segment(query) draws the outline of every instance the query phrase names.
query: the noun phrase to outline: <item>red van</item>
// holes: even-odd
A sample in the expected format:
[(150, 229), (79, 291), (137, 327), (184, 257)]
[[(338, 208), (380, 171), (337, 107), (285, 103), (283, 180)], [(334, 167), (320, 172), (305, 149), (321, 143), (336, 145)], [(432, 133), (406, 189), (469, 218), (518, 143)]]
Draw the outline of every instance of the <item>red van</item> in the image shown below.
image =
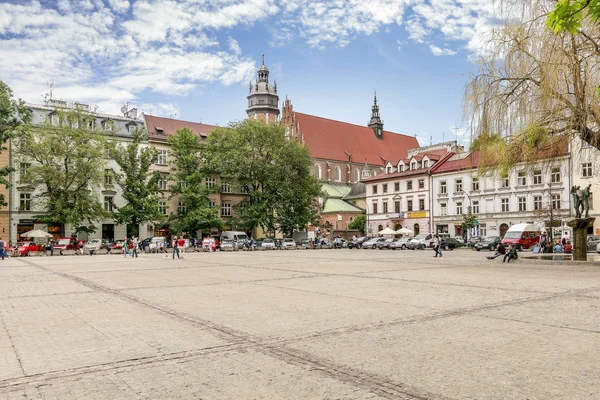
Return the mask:
[(533, 224), (519, 223), (521, 224), (516, 224), (510, 227), (502, 239), (502, 244), (509, 246), (511, 244), (518, 250), (527, 249), (538, 244), (540, 239), (541, 233), (540, 228)]

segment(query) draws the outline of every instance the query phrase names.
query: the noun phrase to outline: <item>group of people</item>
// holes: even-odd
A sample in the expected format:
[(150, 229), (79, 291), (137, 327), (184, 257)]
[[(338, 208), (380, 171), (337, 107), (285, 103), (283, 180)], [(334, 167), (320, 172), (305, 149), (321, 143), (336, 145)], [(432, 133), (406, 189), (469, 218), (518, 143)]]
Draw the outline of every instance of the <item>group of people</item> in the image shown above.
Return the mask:
[[(126, 237), (123, 243), (123, 249), (124, 257), (130, 256), (132, 258), (138, 258), (138, 252), (140, 245), (139, 237), (134, 236), (130, 237), (131, 238)], [(90, 252), (90, 255), (92, 255), (92, 252)]]
[(552, 244), (547, 238), (546, 234), (542, 233), (540, 237), (539, 248), (541, 253), (565, 253), (569, 254), (573, 252), (573, 249), (571, 241), (567, 233), (563, 235), (562, 239), (557, 239), (556, 243)]
[(495, 252), (493, 256), (488, 256), (485, 258), (492, 260), (498, 257), (503, 256), (503, 262), (509, 263), (512, 260), (516, 260), (518, 257), (517, 249), (514, 245), (510, 244), (507, 248), (504, 244), (500, 243), (497, 247)]

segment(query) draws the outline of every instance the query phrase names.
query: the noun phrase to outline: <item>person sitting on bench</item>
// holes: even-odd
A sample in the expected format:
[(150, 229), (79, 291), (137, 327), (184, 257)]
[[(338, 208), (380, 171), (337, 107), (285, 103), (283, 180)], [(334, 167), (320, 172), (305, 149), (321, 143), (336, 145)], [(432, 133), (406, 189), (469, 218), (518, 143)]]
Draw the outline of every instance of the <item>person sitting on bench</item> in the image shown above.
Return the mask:
[(506, 246), (500, 243), (497, 247), (496, 250), (496, 251), (493, 256), (487, 256), (486, 258), (491, 260), (496, 258), (502, 255), (505, 255), (506, 253)]
[(518, 257), (517, 250), (512, 244), (510, 244), (507, 252), (504, 257), (502, 262), (506, 262), (509, 263), (511, 259), (515, 261)]

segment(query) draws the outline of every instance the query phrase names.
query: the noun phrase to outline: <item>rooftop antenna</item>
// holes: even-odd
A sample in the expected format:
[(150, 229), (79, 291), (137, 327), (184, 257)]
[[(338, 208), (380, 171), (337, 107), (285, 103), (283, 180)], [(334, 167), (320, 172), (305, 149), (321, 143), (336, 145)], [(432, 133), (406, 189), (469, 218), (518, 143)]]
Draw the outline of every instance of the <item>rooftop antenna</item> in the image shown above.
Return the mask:
[(462, 128), (454, 127), (453, 129), (455, 132), (456, 142), (458, 145), (458, 130)]
[(442, 136), (442, 144), (445, 140), (445, 134), (443, 131)]
[(432, 136), (430, 136), (430, 147), (432, 144)]

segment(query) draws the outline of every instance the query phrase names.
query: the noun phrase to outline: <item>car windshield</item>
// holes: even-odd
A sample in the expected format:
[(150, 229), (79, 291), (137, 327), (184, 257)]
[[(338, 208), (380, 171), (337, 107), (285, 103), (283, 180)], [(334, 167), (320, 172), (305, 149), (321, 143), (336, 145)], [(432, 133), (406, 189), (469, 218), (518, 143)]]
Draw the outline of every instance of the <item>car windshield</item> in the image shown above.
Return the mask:
[(425, 239), (427, 236), (427, 234), (420, 234), (416, 236), (415, 239), (419, 240), (421, 239)]
[(293, 239), (289, 238), (285, 238), (284, 241), (285, 242), (293, 242)]
[(488, 237), (484, 239), (483, 242), (487, 243), (494, 242), (496, 238), (494, 237)]
[(243, 234), (238, 234), (237, 236), (236, 234), (237, 240), (242, 241), (242, 240), (244, 241), (248, 240), (248, 239), (247, 235)]
[(232, 244), (233, 242), (233, 240), (229, 239), (224, 239), (223, 241), (222, 239), (222, 244)]
[(507, 232), (504, 237), (506, 239), (518, 239), (521, 237), (522, 233), (523, 232), (514, 231), (512, 232)]
[(92, 240), (91, 240), (87, 243), (90, 244), (99, 244), (102, 242), (98, 239), (94, 239)]
[(264, 238), (263, 243), (272, 243), (274, 242), (273, 239), (265, 239)]
[(63, 240), (58, 240), (57, 243), (59, 245), (66, 245), (70, 244), (70, 240), (68, 239), (61, 239)]

